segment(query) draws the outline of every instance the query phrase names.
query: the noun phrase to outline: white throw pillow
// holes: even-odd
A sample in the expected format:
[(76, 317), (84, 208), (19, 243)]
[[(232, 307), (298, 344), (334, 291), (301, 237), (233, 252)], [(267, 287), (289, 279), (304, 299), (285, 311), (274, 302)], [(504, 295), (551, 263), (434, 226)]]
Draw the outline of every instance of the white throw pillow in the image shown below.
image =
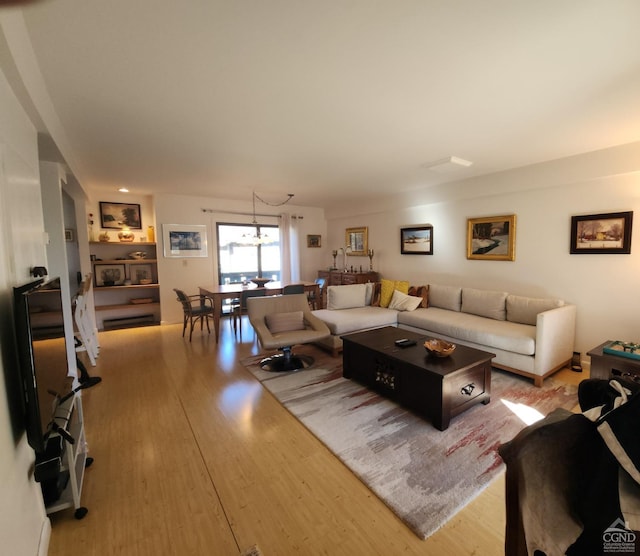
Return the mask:
[(367, 284), (352, 284), (354, 285), (327, 286), (327, 309), (332, 310), (345, 309), (357, 307), (364, 307), (366, 303)]
[(416, 309), (422, 302), (422, 297), (410, 296), (403, 293), (395, 289), (388, 307), (390, 309), (394, 309), (400, 311), (412, 311)]
[(266, 326), (272, 334), (291, 331), (301, 330), (305, 329), (303, 311), (294, 311), (292, 312), (288, 312), (269, 314), (265, 316)]

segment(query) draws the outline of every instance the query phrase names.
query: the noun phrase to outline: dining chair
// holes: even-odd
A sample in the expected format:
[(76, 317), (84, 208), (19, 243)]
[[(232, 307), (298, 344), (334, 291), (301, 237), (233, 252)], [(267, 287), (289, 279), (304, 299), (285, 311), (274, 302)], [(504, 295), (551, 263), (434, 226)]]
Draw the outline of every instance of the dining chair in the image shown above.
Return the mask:
[(207, 328), (209, 334), (210, 331), (209, 319), (214, 317), (214, 310), (213, 303), (211, 298), (200, 294), (188, 295), (182, 290), (174, 288), (177, 296), (177, 300), (182, 304), (183, 310), (183, 331), (182, 336), (184, 337), (188, 322), (190, 326), (189, 340), (191, 343), (194, 326), (200, 321), (201, 327), (203, 331), (205, 321)]
[(304, 293), (304, 285), (302, 284), (289, 284), (291, 285), (286, 285), (284, 286), (282, 291), (283, 295), (299, 294)]
[(256, 289), (246, 290), (241, 292), (240, 298), (240, 302), (234, 306), (232, 315), (233, 321), (233, 327), (235, 332), (240, 331), (240, 335), (242, 335), (242, 316), (247, 314), (247, 299), (251, 297), (261, 297), (266, 295), (266, 288), (258, 288)]
[(323, 289), (326, 282), (325, 278), (316, 278), (315, 282), (318, 286), (318, 291), (317, 298), (315, 290), (309, 291), (307, 295), (309, 304), (311, 308), (315, 310), (323, 308)]

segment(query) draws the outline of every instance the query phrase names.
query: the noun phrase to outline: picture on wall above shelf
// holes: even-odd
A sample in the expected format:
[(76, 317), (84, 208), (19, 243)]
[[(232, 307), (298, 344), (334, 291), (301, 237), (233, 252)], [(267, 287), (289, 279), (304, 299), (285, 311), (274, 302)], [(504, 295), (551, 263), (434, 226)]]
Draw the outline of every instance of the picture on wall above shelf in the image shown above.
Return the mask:
[(101, 228), (116, 229), (121, 230), (126, 228), (139, 230), (142, 229), (140, 210), (140, 204), (133, 204), (109, 202), (100, 202), (100, 208)]
[(597, 214), (571, 217), (571, 235), (570, 254), (631, 254), (631, 238), (633, 211), (624, 212)]
[(164, 256), (167, 257), (184, 258), (197, 257), (207, 257), (207, 229), (206, 225), (187, 225), (163, 224)]

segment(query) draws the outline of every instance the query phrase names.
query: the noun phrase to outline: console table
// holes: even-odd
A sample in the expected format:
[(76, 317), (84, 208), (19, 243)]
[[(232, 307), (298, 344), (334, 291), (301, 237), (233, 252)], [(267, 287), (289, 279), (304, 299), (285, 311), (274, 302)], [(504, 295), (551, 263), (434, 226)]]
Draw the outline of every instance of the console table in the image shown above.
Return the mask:
[[(351, 271), (346, 272), (342, 270), (335, 269), (333, 270), (318, 270), (318, 278), (325, 278), (325, 286), (360, 284), (378, 281), (378, 273), (373, 271), (365, 271), (361, 272)], [(322, 298), (322, 308), (326, 307), (326, 299)], [(322, 287), (322, 293), (323, 297), (326, 296), (326, 288)]]
[(591, 358), (590, 377), (595, 378), (608, 380), (614, 378), (622, 378), (640, 383), (640, 360), (636, 360), (603, 352), (603, 348), (612, 342), (607, 341), (587, 352)]

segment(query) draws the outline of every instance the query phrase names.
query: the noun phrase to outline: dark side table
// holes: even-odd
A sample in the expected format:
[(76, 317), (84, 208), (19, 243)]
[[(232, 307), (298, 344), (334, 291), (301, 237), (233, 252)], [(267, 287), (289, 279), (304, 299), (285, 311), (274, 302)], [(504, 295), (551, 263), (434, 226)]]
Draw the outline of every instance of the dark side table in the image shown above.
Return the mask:
[(607, 341), (586, 353), (591, 357), (591, 369), (590, 374), (591, 378), (596, 378), (608, 380), (615, 378), (622, 378), (640, 383), (640, 360), (636, 360), (621, 356), (612, 355), (603, 352), (603, 348), (612, 342)]

